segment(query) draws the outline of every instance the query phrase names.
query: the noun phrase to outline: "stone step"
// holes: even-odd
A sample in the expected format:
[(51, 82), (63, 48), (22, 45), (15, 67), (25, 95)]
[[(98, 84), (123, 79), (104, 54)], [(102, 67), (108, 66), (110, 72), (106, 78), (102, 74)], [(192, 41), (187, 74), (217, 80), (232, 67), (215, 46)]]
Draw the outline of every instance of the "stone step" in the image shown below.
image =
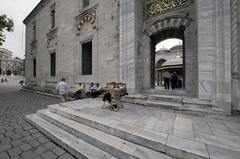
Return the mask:
[(35, 114), (27, 116), (26, 117), (27, 121), (29, 122), (37, 128), (43, 133), (56, 143), (72, 154), (78, 158), (91, 159), (117, 159), (117, 158), (102, 150), (93, 146), (90, 144), (80, 139), (64, 130), (49, 122), (39, 116)]
[(81, 139), (82, 139), (92, 145), (117, 157), (117, 158), (121, 158), (149, 159), (154, 159), (158, 158), (167, 159), (171, 159), (173, 158), (169, 157), (162, 153), (149, 149), (133, 143), (126, 140), (99, 130), (76, 121), (65, 118), (57, 114), (51, 113), (50, 111), (46, 110), (42, 110), (37, 113), (43, 118), (49, 122), (60, 127), (66, 131)]
[(175, 137), (175, 136), (144, 129), (137, 128), (130, 125), (122, 124), (121, 121), (115, 120), (111, 118), (102, 118), (98, 117), (79, 111), (73, 111), (73, 109), (58, 106), (53, 106), (48, 109), (66, 118), (74, 120), (102, 131), (106, 133), (114, 135), (126, 140), (146, 147), (151, 149), (165, 153), (170, 156), (181, 159), (196, 158), (208, 158), (207, 150), (205, 144), (200, 143), (184, 139), (179, 137)]
[(213, 113), (212, 109), (212, 105), (211, 103), (207, 101), (203, 101), (198, 99), (193, 99), (185, 98), (183, 101), (183, 110), (188, 110), (197, 112), (206, 113)]
[(166, 95), (158, 94), (151, 94), (146, 97), (132, 96), (126, 96), (122, 98), (122, 101), (126, 103), (136, 104), (137, 105), (141, 105), (159, 108), (186, 111), (186, 112), (195, 115), (193, 114), (199, 113), (203, 115), (206, 114), (220, 114), (218, 113), (214, 113), (212, 110), (212, 106), (210, 103), (199, 101), (186, 100), (181, 96)]
[(123, 97), (122, 96), (121, 100), (126, 103), (130, 103), (135, 104), (144, 105), (145, 102), (147, 98), (147, 96), (143, 95), (128, 95)]
[(181, 96), (185, 93), (184, 92), (183, 90), (169, 90), (155, 89), (150, 89), (148, 93), (150, 94), (154, 94), (167, 95)]
[(148, 97), (149, 100), (164, 101), (175, 102), (182, 103), (183, 97), (181, 96), (165, 95), (155, 94), (149, 94)]
[(172, 101), (168, 102), (170, 101), (159, 101), (151, 100), (147, 100), (144, 105), (146, 106), (160, 108), (164, 109), (177, 110), (182, 110), (183, 106), (182, 108), (182, 103), (170, 102)]

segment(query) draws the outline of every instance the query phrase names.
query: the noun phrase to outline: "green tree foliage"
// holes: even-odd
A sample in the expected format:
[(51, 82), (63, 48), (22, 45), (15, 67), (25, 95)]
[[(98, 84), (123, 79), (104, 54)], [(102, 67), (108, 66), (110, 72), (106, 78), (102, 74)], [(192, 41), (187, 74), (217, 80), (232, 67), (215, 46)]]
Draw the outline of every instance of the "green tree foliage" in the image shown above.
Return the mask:
[(4, 31), (11, 32), (13, 32), (14, 28), (14, 23), (12, 19), (7, 17), (6, 15), (0, 15), (0, 46), (3, 45), (4, 41), (5, 43), (6, 35), (5, 36)]

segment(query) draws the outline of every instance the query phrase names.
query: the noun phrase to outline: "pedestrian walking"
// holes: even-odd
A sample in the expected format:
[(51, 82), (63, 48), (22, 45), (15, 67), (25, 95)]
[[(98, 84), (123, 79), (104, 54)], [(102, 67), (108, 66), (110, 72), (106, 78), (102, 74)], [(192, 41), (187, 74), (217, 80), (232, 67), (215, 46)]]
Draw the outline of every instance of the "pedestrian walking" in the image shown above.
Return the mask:
[(57, 84), (56, 89), (56, 90), (59, 94), (61, 98), (62, 102), (67, 102), (67, 98), (69, 89), (69, 85), (65, 82), (65, 78), (62, 78), (60, 82)]

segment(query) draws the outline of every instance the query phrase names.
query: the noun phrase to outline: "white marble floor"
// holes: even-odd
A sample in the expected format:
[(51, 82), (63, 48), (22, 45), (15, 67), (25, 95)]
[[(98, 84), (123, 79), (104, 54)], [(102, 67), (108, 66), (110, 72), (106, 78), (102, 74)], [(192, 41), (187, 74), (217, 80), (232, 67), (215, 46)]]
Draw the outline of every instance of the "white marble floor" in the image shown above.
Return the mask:
[(98, 117), (105, 118), (105, 121), (110, 120), (117, 120), (119, 123), (133, 126), (137, 128), (145, 129), (149, 129), (158, 132), (164, 133), (175, 136), (183, 138), (189, 140), (202, 143), (221, 147), (227, 149), (239, 152), (240, 150), (240, 116), (231, 117), (229, 116), (211, 116), (207, 115), (203, 117), (199, 116), (188, 115), (179, 113), (169, 110), (163, 110), (155, 108), (146, 107), (130, 104), (124, 104), (124, 108), (119, 111), (120, 112), (115, 112), (107, 108), (103, 110), (101, 107), (103, 103), (100, 99), (87, 99), (89, 100), (76, 101), (64, 104), (65, 106), (70, 107), (76, 110), (93, 115)]

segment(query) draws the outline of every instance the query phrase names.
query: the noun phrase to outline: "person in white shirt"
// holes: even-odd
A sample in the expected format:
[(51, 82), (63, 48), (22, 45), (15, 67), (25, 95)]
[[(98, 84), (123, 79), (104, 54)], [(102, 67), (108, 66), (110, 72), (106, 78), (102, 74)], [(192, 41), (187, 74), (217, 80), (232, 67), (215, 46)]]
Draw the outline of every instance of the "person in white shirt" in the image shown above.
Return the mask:
[(60, 82), (57, 84), (56, 89), (56, 90), (59, 94), (61, 98), (62, 102), (67, 102), (67, 98), (69, 89), (69, 85), (65, 82), (65, 78), (62, 78)]

